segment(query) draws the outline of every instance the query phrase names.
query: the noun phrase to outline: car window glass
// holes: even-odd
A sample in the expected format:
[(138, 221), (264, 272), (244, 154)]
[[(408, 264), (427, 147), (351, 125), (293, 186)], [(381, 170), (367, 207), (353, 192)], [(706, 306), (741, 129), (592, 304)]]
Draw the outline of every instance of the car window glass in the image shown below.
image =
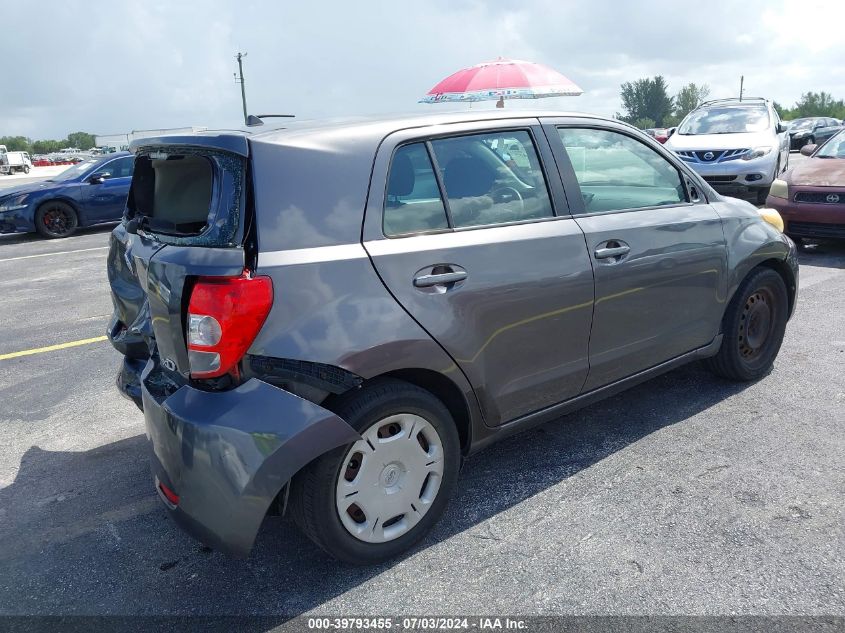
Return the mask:
[(528, 131), (503, 131), (433, 140), (432, 145), (445, 190), (454, 226), (461, 227), (487, 225), (552, 217), (554, 213), (536, 150)]
[(614, 131), (582, 128), (559, 128), (559, 133), (574, 169), (584, 201), (586, 212), (591, 213), (679, 204), (687, 200), (678, 170), (668, 161), (646, 145), (626, 135)]
[(391, 236), (440, 230), (449, 228), (446, 212), (429, 155), (423, 143), (401, 146), (394, 154), (389, 172), (383, 219), (383, 227), (385, 235)]
[(134, 157), (125, 157), (113, 161), (102, 167), (99, 171), (110, 173), (112, 178), (131, 177), (134, 165)]

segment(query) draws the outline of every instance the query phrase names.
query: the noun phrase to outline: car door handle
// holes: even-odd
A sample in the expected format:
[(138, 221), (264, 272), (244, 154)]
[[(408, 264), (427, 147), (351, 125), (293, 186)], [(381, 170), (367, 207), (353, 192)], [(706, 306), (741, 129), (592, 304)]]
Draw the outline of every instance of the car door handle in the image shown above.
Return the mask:
[(414, 278), (413, 283), (415, 287), (422, 288), (449, 284), (459, 282), (465, 280), (468, 276), (467, 271), (455, 271), (431, 274), (418, 275)]
[(596, 259), (604, 259), (624, 256), (630, 252), (630, 247), (626, 245), (620, 245), (618, 246), (597, 248), (594, 253)]

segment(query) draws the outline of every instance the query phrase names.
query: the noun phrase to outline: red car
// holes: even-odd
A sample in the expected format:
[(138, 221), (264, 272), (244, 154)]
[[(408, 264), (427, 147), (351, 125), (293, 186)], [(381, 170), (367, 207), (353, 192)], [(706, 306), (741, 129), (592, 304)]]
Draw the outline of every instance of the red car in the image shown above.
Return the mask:
[(784, 222), (784, 232), (800, 245), (804, 238), (834, 238), (845, 239), (845, 129), (832, 137), (821, 146), (813, 144), (802, 146), (801, 153), (811, 158), (795, 167), (773, 182), (766, 204), (779, 212)]
[(666, 142), (671, 134), (668, 128), (650, 128), (644, 130), (644, 132), (662, 144)]

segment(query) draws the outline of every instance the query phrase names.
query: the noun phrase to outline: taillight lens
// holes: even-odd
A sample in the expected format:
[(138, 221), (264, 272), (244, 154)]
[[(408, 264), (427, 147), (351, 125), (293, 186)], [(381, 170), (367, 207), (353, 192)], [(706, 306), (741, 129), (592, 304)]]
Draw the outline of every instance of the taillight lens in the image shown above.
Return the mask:
[(246, 273), (240, 277), (200, 277), (194, 286), (189, 303), (188, 316), (188, 351), (192, 378), (212, 378), (231, 373), (236, 374), (238, 364), (257, 335), (269, 312), (273, 301), (272, 280), (268, 277), (251, 277)]

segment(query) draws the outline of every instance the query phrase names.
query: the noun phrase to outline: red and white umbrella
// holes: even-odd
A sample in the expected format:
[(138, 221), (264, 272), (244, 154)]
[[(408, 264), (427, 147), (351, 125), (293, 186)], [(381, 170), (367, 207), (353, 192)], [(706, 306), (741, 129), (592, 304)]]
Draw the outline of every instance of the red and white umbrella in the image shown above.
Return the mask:
[(577, 96), (582, 94), (583, 90), (565, 76), (541, 64), (525, 61), (499, 58), (495, 61), (485, 62), (461, 70), (446, 78), (433, 87), (419, 102), (423, 103), (456, 102), (513, 99), (532, 99), (562, 96)]

